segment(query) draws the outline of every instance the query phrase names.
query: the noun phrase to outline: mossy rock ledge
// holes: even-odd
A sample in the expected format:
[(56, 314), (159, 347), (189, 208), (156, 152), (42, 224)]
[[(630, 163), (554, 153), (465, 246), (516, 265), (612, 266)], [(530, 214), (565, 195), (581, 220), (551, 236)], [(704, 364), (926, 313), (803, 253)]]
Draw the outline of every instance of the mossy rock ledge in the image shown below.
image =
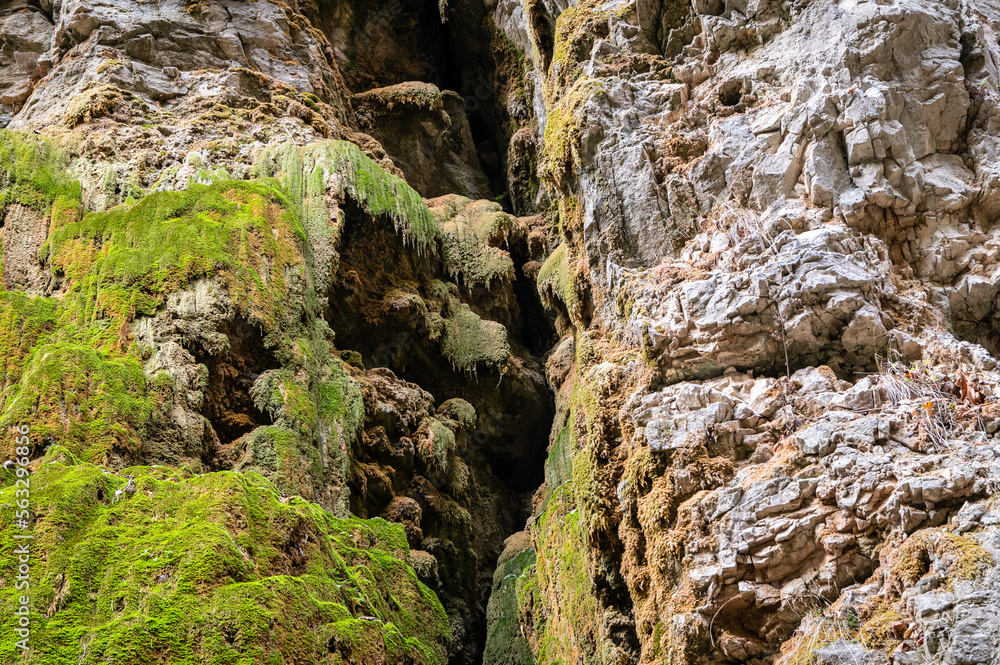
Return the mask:
[[(102, 663), (217, 663), (444, 664), (450, 657), (457, 611), (442, 606), (435, 556), (414, 548), (404, 525), (352, 516), (349, 479), (358, 476), (353, 450), (366, 444), (376, 389), (359, 353), (339, 349), (324, 315), (338, 271), (346, 206), (358, 211), (365, 223), (386, 231), (428, 274), (438, 293), (427, 330), (440, 365), (469, 381), (478, 367), (504, 369), (512, 356), (505, 326), (481, 317), (442, 278), (462, 278), (476, 284), (509, 281), (514, 265), (497, 243), (524, 230), (496, 205), (457, 201), (468, 217), (442, 219), (403, 180), (382, 170), (355, 145), (338, 141), (271, 147), (261, 155), (253, 180), (235, 180), (222, 173), (192, 179), (183, 191), (152, 191), (108, 210), (89, 210), (66, 153), (45, 137), (0, 131), (0, 193), (8, 220), (13, 211), (42, 230), (26, 249), (4, 235), (4, 287), (0, 294), (0, 426), (10, 433), (23, 424), (32, 428), (26, 456), (18, 453), (13, 435), (0, 443), (0, 455), (28, 457), (32, 510), (27, 530), (13, 524), (18, 497), (14, 469), (0, 470), (0, 661), (84, 665)], [(462, 480), (456, 432), (473, 429), (477, 416), (471, 404), (442, 395), (442, 422), (428, 420), (430, 449), (420, 451), (419, 464)], [(14, 534), (31, 533), (31, 651), (24, 662), (15, 631), (19, 598)], [(439, 503), (459, 515), (467, 498), (443, 496)], [(407, 385), (384, 370), (376, 375), (383, 385)]]

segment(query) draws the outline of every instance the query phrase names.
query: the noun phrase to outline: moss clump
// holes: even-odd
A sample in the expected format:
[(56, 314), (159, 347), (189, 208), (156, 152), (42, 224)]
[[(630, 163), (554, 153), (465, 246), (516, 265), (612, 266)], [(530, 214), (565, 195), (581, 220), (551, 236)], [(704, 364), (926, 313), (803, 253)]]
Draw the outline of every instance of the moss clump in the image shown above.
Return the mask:
[(891, 654), (901, 641), (895, 627), (902, 623), (907, 626), (909, 622), (904, 622), (903, 617), (884, 600), (877, 599), (867, 604), (859, 613), (862, 623), (858, 631), (857, 638), (871, 649), (877, 649)]
[(130, 123), (137, 119), (144, 120), (151, 114), (151, 110), (146, 103), (131, 93), (115, 86), (106, 84), (102, 85), (90, 84), (73, 102), (64, 119), (67, 126), (71, 129), (83, 124), (91, 123), (106, 117), (122, 123)]
[(351, 96), (355, 106), (363, 106), (368, 112), (393, 111), (399, 112), (417, 110), (423, 110), (439, 113), (444, 113), (443, 100), (440, 90), (432, 84), (418, 81), (412, 81), (367, 91)]
[(604, 3), (599, 0), (585, 0), (564, 10), (557, 19), (553, 53), (545, 91), (548, 110), (544, 135), (544, 156), (541, 169), (556, 187), (566, 188), (569, 184), (569, 176), (578, 160), (578, 150), (581, 137), (579, 113), (586, 101), (601, 89), (599, 81), (585, 74), (583, 65), (589, 58), (594, 39), (607, 37), (609, 33), (609, 19), (614, 11), (603, 10)]
[(529, 120), (532, 95), (532, 80), (529, 76), (529, 61), (525, 54), (490, 17), (488, 25), (492, 50), (496, 61), (496, 66), (494, 78), (497, 86), (498, 97), (506, 101), (506, 110), (517, 116), (508, 118), (505, 128), (509, 137), (519, 130), (523, 124)]
[(46, 298), (32, 298), (20, 293), (0, 292), (0, 391), (5, 391), (21, 380), (25, 361), (41, 338), (55, 329), (57, 324), (57, 301)]
[[(33, 547), (46, 556), (34, 560), (31, 610), (33, 663), (91, 665), (108, 662), (189, 664), (213, 662), (246, 665), (277, 662), (404, 663), (443, 664), (450, 629), (443, 607), (408, 565), (409, 553), (403, 528), (380, 520), (339, 519), (302, 499), (282, 500), (276, 488), (259, 474), (224, 472), (186, 478), (165, 467), (137, 467), (112, 476), (95, 466), (78, 462), (58, 445), (48, 452), (32, 479)], [(14, 488), (9, 482), (0, 492), (0, 574), (11, 577)], [(13, 629), (16, 591), (9, 584), (0, 590), (0, 661), (13, 662), (18, 655)], [(135, 476), (133, 493), (126, 492), (125, 473)]]
[(376, 164), (356, 145), (342, 141), (324, 141), (301, 148), (289, 143), (267, 148), (259, 159), (257, 169), (260, 175), (278, 178), (293, 200), (300, 203), (307, 230), (331, 237), (336, 244), (343, 230), (327, 205), (326, 196), (329, 191), (335, 193), (342, 203), (349, 199), (373, 217), (389, 219), (406, 242), (416, 245), (419, 249), (437, 252), (441, 231), (435, 219), (418, 193), (401, 178), (385, 171)]
[(514, 278), (514, 265), (509, 254), (501, 248), (526, 236), (526, 228), (515, 218), (505, 213), (499, 204), (486, 200), (475, 201), (456, 195), (449, 195), (428, 201), (428, 205), (435, 216), (442, 231), (443, 260), (446, 272), (454, 278), (461, 277), (468, 285), (489, 287), (495, 280), (508, 281)]
[[(143, 369), (137, 359), (115, 357), (86, 345), (63, 342), (50, 342), (36, 345), (23, 365), (17, 381), (2, 392), (4, 409), (0, 417), (0, 427), (12, 427), (24, 423), (31, 423), (34, 444), (53, 440), (63, 442), (74, 454), (92, 461), (106, 461), (113, 452), (137, 453), (141, 448), (142, 436), (156, 397), (148, 391)], [(2, 448), (8, 448), (13, 444), (7, 441)]]
[(441, 351), (457, 370), (472, 373), (481, 365), (501, 370), (510, 361), (510, 349), (506, 329), (500, 323), (482, 319), (465, 304), (451, 296), (446, 319), (438, 320), (436, 327), (440, 330), (440, 341)]
[[(332, 345), (333, 334), (323, 320), (315, 319), (311, 328), (299, 330), (296, 337), (280, 340), (276, 350), (283, 359), (283, 368), (263, 372), (251, 387), (250, 394), (257, 409), (270, 415), (274, 424), (255, 428), (232, 454), (240, 456), (235, 468), (261, 472), (286, 493), (293, 493), (321, 503), (338, 514), (347, 514), (348, 496), (346, 485), (350, 470), (349, 450), (360, 435), (365, 415), (361, 388), (348, 372), (346, 365)], [(282, 325), (282, 331), (293, 330), (292, 324), (286, 321)], [(307, 309), (302, 315), (314, 316)]]
[(892, 568), (892, 574), (905, 586), (912, 585), (933, 569), (938, 571), (949, 581), (978, 579), (994, 563), (992, 555), (972, 538), (958, 535), (939, 529), (926, 529), (916, 533), (906, 540), (900, 549), (897, 562)]
[(128, 322), (138, 315), (150, 315), (164, 300), (166, 295), (199, 277), (217, 273), (238, 307), (254, 323), (273, 324), (289, 293), (287, 277), (295, 269), (305, 272), (300, 253), (304, 237), (293, 210), (280, 192), (262, 183), (229, 181), (208, 186), (196, 185), (182, 192), (154, 192), (133, 206), (122, 206), (55, 228), (40, 252), (56, 271), (65, 275), (71, 287), (66, 299), (69, 311), (79, 324), (90, 325), (103, 321), (95, 330), (105, 344), (127, 346)]
[(550, 71), (554, 81), (563, 84), (563, 88), (583, 75), (582, 69), (590, 54), (595, 39), (607, 37), (610, 31), (608, 21), (617, 9), (605, 10), (606, 3), (596, 0), (585, 0), (570, 7), (559, 15), (556, 24), (556, 31)]
[(450, 461), (456, 450), (456, 441), (455, 432), (444, 423), (434, 418), (424, 420), (420, 429), (420, 439), (417, 446), (417, 451), (427, 468), (445, 476), (449, 473)]
[(549, 307), (563, 313), (567, 318), (560, 322), (562, 326), (567, 326), (573, 322), (581, 322), (583, 313), (582, 302), (578, 291), (576, 274), (571, 264), (571, 251), (569, 245), (564, 242), (548, 257), (539, 272), (537, 279), (537, 289), (544, 303)]
[(551, 109), (547, 116), (544, 134), (544, 150), (541, 168), (542, 172), (557, 186), (566, 186), (574, 164), (577, 159), (581, 137), (579, 112), (595, 84), (589, 81), (583, 81), (567, 94), (565, 99)]
[(67, 214), (72, 215), (73, 210), (79, 210), (82, 195), (80, 185), (66, 174), (69, 163), (68, 157), (50, 141), (38, 135), (0, 130), (0, 207), (16, 203), (45, 212), (58, 203), (53, 211), (53, 223), (61, 222)]
[(124, 65), (124, 61), (117, 59), (107, 59), (99, 65), (96, 71), (98, 74), (102, 74), (109, 70), (114, 69), (118, 69)]
[(471, 428), (475, 427), (478, 417), (476, 410), (470, 403), (463, 399), (459, 398), (452, 398), (443, 403), (438, 409), (438, 415), (443, 418), (451, 420), (457, 423), (460, 427)]

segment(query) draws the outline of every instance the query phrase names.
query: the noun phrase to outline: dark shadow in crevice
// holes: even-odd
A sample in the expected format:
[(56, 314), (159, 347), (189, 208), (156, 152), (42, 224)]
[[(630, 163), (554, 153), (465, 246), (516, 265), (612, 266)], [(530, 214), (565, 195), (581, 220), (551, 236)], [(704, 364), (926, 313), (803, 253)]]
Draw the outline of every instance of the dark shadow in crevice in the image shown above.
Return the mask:
[[(228, 349), (221, 352), (211, 353), (202, 345), (196, 342), (189, 348), (198, 363), (205, 365), (208, 371), (202, 415), (209, 421), (218, 440), (216, 446), (220, 447), (229, 445), (259, 426), (274, 424), (270, 415), (261, 411), (255, 406), (249, 391), (260, 374), (268, 370), (280, 368), (280, 364), (271, 349), (266, 347), (260, 329), (240, 316), (222, 323), (217, 330), (228, 338)], [(216, 470), (219, 465), (215, 457), (217, 450), (208, 446), (201, 460), (211, 469)]]
[[(455, 534), (455, 514), (437, 507), (452, 501), (482, 508), (478, 499), (449, 496), (455, 490), (443, 476), (440, 480), (414, 455), (400, 454), (414, 426), (399, 424), (391, 407), (383, 414), (376, 408), (368, 408), (364, 436), (352, 453), (352, 512), (366, 517), (383, 515), (391, 501), (404, 496), (422, 506), (420, 548), (432, 553), (438, 561), (441, 599), (465, 632), (452, 654), (452, 663), (479, 663), (486, 638), (485, 610), (491, 584), (492, 568), (501, 551), (503, 538), (521, 528), (530, 514), (530, 495), (542, 484), (554, 406), (533, 350), (545, 350), (555, 336), (529, 280), (488, 288), (457, 285), (445, 274), (435, 254), (405, 246), (389, 219), (373, 219), (352, 202), (346, 202), (338, 279), (330, 291), (325, 318), (336, 333), (339, 350), (357, 353), (371, 380), (384, 369), (432, 394), (436, 408), (452, 398), (464, 399), (476, 409), (477, 424), (456, 434), (459, 457), (490, 498), (492, 530), (475, 536), (487, 542), (473, 553), (464, 542), (472, 534)], [(484, 320), (495, 320), (508, 328), (510, 341), (521, 362), (537, 365), (534, 382), (523, 373), (503, 374), (482, 365), (473, 372), (458, 371), (444, 355), (433, 325), (456, 325), (452, 308), (463, 301)], [(528, 251), (526, 247), (510, 247), (519, 275)], [(406, 397), (388, 394), (378, 398), (390, 401)]]

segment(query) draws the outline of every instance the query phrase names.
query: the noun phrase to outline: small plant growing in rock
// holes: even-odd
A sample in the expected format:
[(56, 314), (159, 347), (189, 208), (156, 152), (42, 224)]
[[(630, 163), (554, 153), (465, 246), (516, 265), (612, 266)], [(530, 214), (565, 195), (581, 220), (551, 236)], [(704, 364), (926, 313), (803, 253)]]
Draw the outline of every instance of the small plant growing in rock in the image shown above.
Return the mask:
[(907, 365), (900, 361), (876, 357), (878, 368), (878, 388), (885, 400), (884, 407), (901, 410), (915, 420), (931, 443), (937, 446), (946, 446), (956, 431), (965, 429), (984, 430), (985, 426), (981, 416), (984, 402), (970, 377), (964, 372), (958, 372), (951, 376), (939, 371), (927, 361)]

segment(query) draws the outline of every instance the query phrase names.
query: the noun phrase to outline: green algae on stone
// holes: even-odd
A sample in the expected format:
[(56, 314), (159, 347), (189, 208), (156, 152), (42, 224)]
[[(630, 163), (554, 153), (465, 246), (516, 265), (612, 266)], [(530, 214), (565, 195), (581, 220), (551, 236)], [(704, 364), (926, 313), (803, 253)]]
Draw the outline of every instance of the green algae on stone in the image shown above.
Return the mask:
[[(380, 520), (339, 519), (300, 498), (282, 499), (275, 486), (257, 473), (220, 472), (192, 478), (167, 467), (138, 467), (111, 474), (93, 465), (79, 462), (61, 446), (52, 446), (32, 477), (33, 547), (46, 556), (34, 559), (31, 613), (33, 652), (27, 663), (86, 665), (109, 662), (231, 663), (242, 665), (277, 662), (405, 663), (444, 664), (449, 631), (447, 616), (433, 593), (419, 581), (408, 562), (409, 552), (403, 528)], [(0, 572), (10, 575), (14, 486), (7, 475), (0, 493)], [(12, 662), (18, 654), (12, 629), (16, 591), (9, 585), (0, 590), (0, 661)], [(126, 492), (126, 474), (135, 476), (133, 493)]]

